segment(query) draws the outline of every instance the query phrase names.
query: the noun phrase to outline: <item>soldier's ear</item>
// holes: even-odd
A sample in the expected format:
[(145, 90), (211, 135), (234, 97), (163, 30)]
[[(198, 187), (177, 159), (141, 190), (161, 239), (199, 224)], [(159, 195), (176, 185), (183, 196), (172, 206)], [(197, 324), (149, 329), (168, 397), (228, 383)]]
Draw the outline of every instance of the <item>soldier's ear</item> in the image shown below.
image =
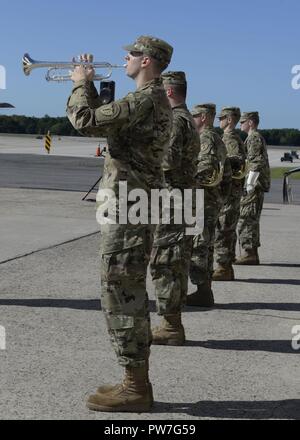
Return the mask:
[(145, 68), (146, 67), (150, 65), (151, 63), (151, 58), (147, 56), (143, 56), (142, 62), (141, 66)]
[(174, 95), (173, 89), (170, 87), (166, 87), (166, 88), (165, 90), (168, 98), (172, 98)]

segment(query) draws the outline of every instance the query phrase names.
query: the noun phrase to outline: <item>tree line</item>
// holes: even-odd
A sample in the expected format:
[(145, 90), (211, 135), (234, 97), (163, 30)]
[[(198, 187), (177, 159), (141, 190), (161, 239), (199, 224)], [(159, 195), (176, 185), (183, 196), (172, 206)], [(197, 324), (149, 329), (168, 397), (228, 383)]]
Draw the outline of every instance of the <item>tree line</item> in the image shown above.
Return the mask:
[[(67, 117), (51, 117), (47, 115), (41, 118), (15, 115), (10, 116), (0, 115), (0, 133), (19, 134), (45, 135), (49, 130), (53, 135), (68, 136), (79, 136), (79, 134), (72, 126)], [(268, 145), (281, 146), (300, 146), (300, 130), (284, 128), (282, 129), (268, 129), (260, 130)], [(246, 139), (246, 134), (238, 130), (242, 138)], [(221, 134), (223, 133), (218, 127), (217, 131)]]

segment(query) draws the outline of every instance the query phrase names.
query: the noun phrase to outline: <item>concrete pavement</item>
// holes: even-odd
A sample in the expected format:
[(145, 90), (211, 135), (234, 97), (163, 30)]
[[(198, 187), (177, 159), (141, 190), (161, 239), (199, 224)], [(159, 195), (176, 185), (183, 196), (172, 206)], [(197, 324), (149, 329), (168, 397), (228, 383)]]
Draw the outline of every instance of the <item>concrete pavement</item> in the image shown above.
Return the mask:
[[(300, 323), (299, 287), (300, 283), (300, 207), (266, 203), (262, 217), (262, 232), (261, 267), (236, 267), (237, 282), (213, 283), (217, 306), (210, 311), (186, 307), (183, 318), (188, 340), (185, 347), (153, 347), (151, 355), (151, 374), (156, 403), (150, 414), (114, 414), (89, 412), (85, 407), (85, 399), (99, 384), (119, 381), (122, 375), (109, 342), (99, 300), (98, 237), (93, 203), (80, 203), (81, 193), (71, 192), (10, 189), (0, 190), (1, 216), (0, 325), (6, 329), (6, 350), (0, 350), (0, 419), (82, 419), (125, 420), (262, 419), (300, 419), (300, 400), (299, 351), (292, 348), (292, 328)], [(160, 320), (156, 317), (152, 282), (148, 277), (148, 289), (151, 300), (151, 317), (154, 325)]]

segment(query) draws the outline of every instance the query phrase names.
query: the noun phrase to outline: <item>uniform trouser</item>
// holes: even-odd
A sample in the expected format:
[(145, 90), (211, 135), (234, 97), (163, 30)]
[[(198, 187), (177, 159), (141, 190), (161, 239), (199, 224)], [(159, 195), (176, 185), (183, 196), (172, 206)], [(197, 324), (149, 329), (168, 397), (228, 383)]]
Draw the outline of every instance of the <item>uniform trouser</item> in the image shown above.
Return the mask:
[[(120, 365), (134, 367), (144, 366), (149, 358), (151, 339), (151, 333), (148, 295), (146, 289), (146, 279), (152, 241), (152, 227), (144, 226), (136, 233), (144, 235), (141, 241), (132, 235), (123, 248), (113, 252), (109, 252), (109, 248), (113, 249), (115, 240), (114, 235), (106, 231), (108, 239), (102, 240), (100, 253), (101, 263), (101, 297), (102, 309), (106, 318), (109, 335)], [(130, 241), (139, 244), (130, 246)]]
[(174, 226), (171, 233), (168, 236), (168, 231), (167, 226), (158, 226), (155, 233), (150, 265), (151, 273), (156, 295), (157, 309), (158, 315), (179, 314), (185, 304), (188, 288), (188, 278), (191, 255), (192, 247), (192, 236), (185, 236), (181, 225), (178, 226), (178, 234), (180, 238), (174, 241)]
[(262, 212), (264, 197), (264, 193), (261, 189), (257, 189), (248, 195), (243, 196), (241, 200), (240, 217), (238, 223), (238, 232), (240, 244), (243, 250), (248, 250), (255, 249), (260, 247), (260, 225), (259, 225), (261, 213)]
[(215, 253), (215, 259), (217, 263), (223, 266), (231, 266), (235, 259), (235, 252), (237, 240), (237, 235), (236, 230), (239, 218), (240, 208), (240, 204), (242, 193), (242, 187), (240, 188), (233, 187), (233, 189), (226, 204), (222, 208), (216, 226), (215, 241), (215, 245), (214, 249)]
[(215, 231), (218, 218), (222, 204), (222, 200), (219, 192), (215, 189), (204, 189), (204, 226), (203, 233), (193, 236), (193, 246), (190, 267), (190, 274), (191, 282), (196, 285), (200, 285), (211, 281), (213, 272), (213, 261), (214, 247)]

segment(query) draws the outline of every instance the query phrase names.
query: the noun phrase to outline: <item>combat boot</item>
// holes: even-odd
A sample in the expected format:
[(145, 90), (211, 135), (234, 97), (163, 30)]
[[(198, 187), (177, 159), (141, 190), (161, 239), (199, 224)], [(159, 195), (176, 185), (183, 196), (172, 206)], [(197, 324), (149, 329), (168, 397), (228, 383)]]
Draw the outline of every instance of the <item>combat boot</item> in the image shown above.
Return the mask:
[(161, 345), (180, 346), (184, 345), (185, 341), (185, 333), (184, 328), (182, 324), (181, 317), (181, 313), (171, 315), (164, 315), (163, 319), (160, 325), (152, 330), (152, 339), (153, 337), (152, 344), (155, 345)]
[(186, 303), (187, 306), (191, 306), (200, 307), (210, 308), (214, 306), (214, 299), (213, 292), (211, 288), (211, 283), (210, 281), (206, 281), (206, 282), (202, 284), (197, 286), (197, 291), (187, 296)]
[(227, 266), (219, 264), (217, 268), (215, 270), (213, 274), (212, 279), (214, 281), (232, 281), (235, 279), (234, 275), (234, 271), (232, 266), (231, 265), (227, 265)]
[(244, 251), (240, 258), (236, 260), (234, 264), (239, 265), (259, 265), (260, 263), (257, 248), (253, 248), (255, 249), (250, 249), (244, 250)]
[[(90, 396), (87, 401), (87, 406), (90, 410), (106, 412), (138, 412), (138, 413), (151, 411), (150, 410), (153, 404), (153, 397), (152, 386), (149, 381), (148, 372), (148, 366), (140, 367), (126, 367), (124, 380), (122, 384), (114, 386), (110, 386), (110, 385), (98, 388), (97, 394)], [(105, 390), (101, 393), (98, 393), (100, 389)]]
[[(99, 394), (104, 394), (108, 392), (115, 391), (116, 391), (120, 388), (123, 387), (123, 383), (119, 384), (115, 384), (117, 385), (110, 384), (106, 384), (99, 387), (98, 388), (96, 392)], [(150, 383), (149, 384), (149, 389), (150, 387), (152, 402), (153, 400), (153, 396), (152, 387)], [(146, 365), (148, 372), (149, 370), (149, 361), (147, 358)], [(124, 381), (126, 381), (126, 377), (125, 375)], [(149, 382), (149, 379), (148, 380)]]

